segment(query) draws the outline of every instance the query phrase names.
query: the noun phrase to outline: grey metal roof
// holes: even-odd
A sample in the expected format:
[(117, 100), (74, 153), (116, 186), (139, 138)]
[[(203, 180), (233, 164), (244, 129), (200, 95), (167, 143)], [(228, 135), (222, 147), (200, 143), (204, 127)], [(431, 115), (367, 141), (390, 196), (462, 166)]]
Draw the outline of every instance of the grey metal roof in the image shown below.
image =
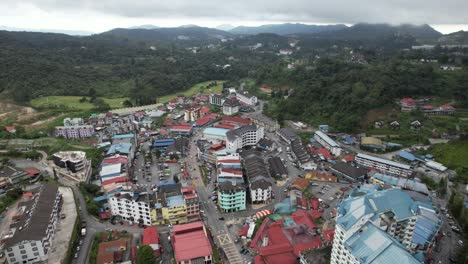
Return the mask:
[(255, 125), (245, 125), (239, 128), (226, 132), (227, 139), (230, 141), (232, 141), (236, 139), (237, 137), (241, 137), (244, 133), (251, 131), (255, 131), (257, 130), (257, 126)]

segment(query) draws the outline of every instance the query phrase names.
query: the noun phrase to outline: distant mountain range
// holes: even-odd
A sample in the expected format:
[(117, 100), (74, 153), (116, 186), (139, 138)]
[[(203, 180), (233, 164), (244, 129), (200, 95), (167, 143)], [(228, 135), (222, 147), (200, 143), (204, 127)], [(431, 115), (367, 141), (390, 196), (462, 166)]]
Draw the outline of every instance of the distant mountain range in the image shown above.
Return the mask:
[(332, 31), (328, 31), (322, 32), (315, 34), (315, 37), (324, 38), (351, 39), (365, 39), (378, 38), (387, 36), (392, 35), (398, 35), (405, 34), (413, 36), (416, 40), (436, 40), (443, 35), (430, 26), (426, 24), (422, 25), (416, 25), (406, 24), (400, 25), (378, 24), (372, 24), (360, 23), (344, 29)]
[(0, 30), (12, 31), (25, 32), (32, 32), (51, 33), (55, 33), (71, 35), (80, 36), (85, 36), (94, 34), (95, 33), (89, 31), (71, 30), (51, 29), (35, 29), (21, 28), (11, 27), (0, 25)]
[(127, 28), (130, 29), (151, 29), (160, 28), (157, 26), (149, 24), (145, 24), (145, 25), (134, 26)]
[(281, 35), (299, 34), (312, 33), (317, 33), (327, 31), (334, 31), (343, 29), (347, 28), (346, 25), (341, 24), (331, 25), (309, 25), (297, 23), (287, 23), (283, 24), (275, 24), (265, 25), (254, 27), (239, 26), (229, 30), (229, 32), (235, 34), (252, 35), (262, 33), (271, 33)]
[(235, 28), (235, 26), (228, 24), (222, 24), (215, 27), (215, 29), (227, 31), (233, 30), (231, 29)]
[(228, 32), (216, 29), (196, 26), (188, 25), (187, 26), (172, 28), (158, 28), (146, 29), (142, 28), (136, 29), (118, 28), (99, 34), (101, 36), (110, 36), (129, 39), (139, 41), (163, 42), (178, 41), (189, 41), (194, 40), (198, 41), (220, 39), (233, 36)]
[(457, 32), (451, 33), (440, 37), (438, 40), (440, 44), (445, 45), (468, 45), (468, 32), (466, 31), (459, 31)]

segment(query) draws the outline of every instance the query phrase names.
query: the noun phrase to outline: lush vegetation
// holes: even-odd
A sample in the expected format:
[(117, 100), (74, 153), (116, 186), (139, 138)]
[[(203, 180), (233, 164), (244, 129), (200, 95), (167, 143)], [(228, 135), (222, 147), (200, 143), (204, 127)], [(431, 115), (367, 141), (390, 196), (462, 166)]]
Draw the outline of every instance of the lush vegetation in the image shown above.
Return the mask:
[(155, 256), (152, 248), (148, 245), (141, 245), (138, 250), (136, 258), (136, 263), (139, 264), (147, 264), (156, 263), (157, 258)]
[(271, 83), (277, 86), (289, 86), (293, 93), (285, 100), (285, 93), (274, 96), (270, 105), (265, 109), (267, 113), (280, 121), (285, 119), (302, 120), (313, 124), (328, 123), (340, 131), (354, 131), (358, 129), (361, 119), (369, 110), (386, 105), (393, 104), (397, 98), (412, 96), (443, 95), (463, 101), (467, 100), (468, 88), (465, 84), (468, 80), (468, 76), (465, 72), (447, 73), (435, 70), (432, 66), (423, 64), (416, 64), (400, 59), (380, 60), (367, 64), (348, 63), (340, 60), (327, 58), (319, 60), (312, 65), (302, 66), (289, 71), (284, 63), (280, 63), (259, 69), (256, 75), (257, 83)]
[[(91, 110), (96, 109), (96, 105), (90, 102), (91, 97), (69, 96), (44, 96), (46, 97), (41, 97), (31, 100), (31, 106), (38, 109), (51, 109), (55, 108), (59, 109), (78, 110)], [(101, 98), (104, 102), (104, 103), (108, 104), (111, 109), (124, 107), (123, 103), (129, 98)]]
[(17, 188), (15, 189), (14, 189), (7, 191), (6, 195), (0, 199), (0, 213), (2, 213), (7, 207), (11, 205), (15, 202), (22, 196), (23, 192), (21, 189)]
[(430, 147), (427, 152), (432, 154), (437, 160), (449, 168), (456, 171), (459, 181), (460, 179), (463, 183), (468, 182), (468, 140), (463, 140), (453, 141), (446, 144), (437, 144)]
[(92, 215), (97, 217), (99, 211), (100, 205), (98, 202), (94, 201), (94, 197), (96, 197), (98, 192), (100, 191), (100, 187), (96, 185), (92, 184), (80, 183), (79, 187), (85, 199), (88, 213)]

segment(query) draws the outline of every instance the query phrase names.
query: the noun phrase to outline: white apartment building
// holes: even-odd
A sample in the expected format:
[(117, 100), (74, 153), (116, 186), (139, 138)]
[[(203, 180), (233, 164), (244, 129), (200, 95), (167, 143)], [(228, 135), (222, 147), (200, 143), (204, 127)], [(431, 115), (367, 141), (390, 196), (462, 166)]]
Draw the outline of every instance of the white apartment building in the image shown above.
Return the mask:
[(224, 96), (217, 94), (210, 94), (209, 98), (210, 104), (217, 106), (223, 106), (223, 104), (225, 100)]
[(410, 165), (404, 164), (385, 159), (369, 155), (360, 153), (358, 153), (355, 158), (355, 162), (361, 166), (366, 167), (371, 169), (375, 169), (383, 173), (403, 177), (408, 177), (413, 173)]
[(18, 204), (18, 213), (12, 220), (10, 227), (10, 233), (5, 237), (4, 252), (7, 260), (9, 264), (29, 263), (38, 263), (45, 262), (48, 257), (49, 250), (55, 234), (56, 228), (59, 218), (62, 196), (58, 190), (58, 186), (53, 184), (47, 184), (42, 186), (32, 192), (32, 196), (23, 201)]
[(250, 192), (251, 202), (254, 203), (266, 203), (270, 201), (271, 201), (272, 189), (272, 183), (269, 181), (265, 179), (256, 178), (250, 180)]
[(224, 116), (225, 115), (234, 115), (238, 113), (239, 111), (239, 102), (236, 100), (230, 99), (226, 99), (223, 104), (222, 108)]
[(330, 151), (333, 155), (337, 156), (341, 155), (342, 148), (341, 147), (337, 142), (332, 139), (327, 135), (321, 131), (316, 131), (314, 137), (315, 140), (324, 147)]
[(337, 213), (335, 233), (332, 250), (331, 264), (368, 263), (392, 263), (397, 259), (404, 263), (422, 263), (411, 255), (417, 252), (425, 252), (432, 246), (435, 236), (440, 228), (441, 222), (439, 217), (431, 205), (413, 200), (406, 192), (400, 189), (390, 189), (382, 191), (371, 191), (361, 196), (353, 197), (343, 200), (338, 207)]
[(120, 193), (108, 199), (112, 214), (115, 215), (121, 216), (123, 220), (127, 221), (130, 223), (142, 223), (143, 225), (150, 226), (151, 222), (150, 198), (148, 194), (144, 193), (140, 193), (134, 197), (133, 193)]
[(248, 105), (254, 106), (257, 104), (258, 100), (258, 98), (257, 97), (253, 95), (250, 95), (246, 92), (238, 91), (236, 93), (236, 98), (241, 102)]
[(260, 139), (264, 137), (264, 127), (258, 127), (255, 125), (247, 125), (227, 132), (226, 135), (227, 139), (226, 144), (227, 149), (234, 151), (241, 149), (246, 146), (254, 146), (258, 143)]

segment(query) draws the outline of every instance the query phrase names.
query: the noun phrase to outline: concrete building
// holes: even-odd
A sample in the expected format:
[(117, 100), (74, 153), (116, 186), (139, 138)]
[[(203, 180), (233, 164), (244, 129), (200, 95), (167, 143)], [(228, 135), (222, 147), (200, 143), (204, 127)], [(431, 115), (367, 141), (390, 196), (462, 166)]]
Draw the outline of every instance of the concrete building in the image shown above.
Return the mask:
[(207, 232), (203, 223), (201, 221), (192, 223), (180, 225), (176, 225), (173, 227), (173, 231), (170, 235), (176, 263), (179, 264), (193, 264), (198, 263), (209, 264), (213, 262), (212, 253), (212, 247), (209, 239), (208, 238)]
[(233, 151), (237, 151), (237, 150), (247, 146), (255, 146), (260, 140), (260, 139), (264, 137), (264, 127), (258, 127), (255, 125), (247, 125), (227, 132), (226, 135), (227, 137), (226, 146), (229, 150)]
[(282, 128), (277, 131), (277, 135), (287, 143), (290, 144), (294, 141), (299, 139), (295, 132), (288, 128)]
[(12, 186), (12, 185), (16, 185), (29, 180), (30, 178), (29, 174), (26, 171), (16, 167), (12, 166), (4, 166), (0, 171), (0, 179), (2, 179), (0, 186), (1, 189), (5, 189)]
[(189, 136), (191, 135), (193, 130), (192, 126), (178, 125), (177, 126), (173, 126), (169, 128), (170, 133), (174, 136)]
[(343, 200), (337, 209), (336, 227), (331, 258), (331, 263), (337, 264), (358, 263), (393, 263), (397, 261), (403, 263), (423, 263), (411, 255), (420, 252), (424, 253), (431, 247), (442, 222), (432, 205), (413, 200), (406, 192), (399, 189), (390, 189), (382, 191), (371, 191)]
[(248, 94), (248, 92), (241, 91), (237, 91), (236, 94), (236, 98), (242, 103), (248, 105), (254, 106), (257, 104), (258, 100), (258, 99), (256, 96)]
[(114, 197), (109, 198), (108, 201), (112, 214), (123, 218), (121, 219), (130, 223), (138, 223), (147, 226), (151, 226), (150, 205), (154, 198), (150, 195), (145, 192), (122, 192), (114, 195)]
[(269, 132), (276, 132), (279, 128), (280, 130), (280, 126), (278, 122), (278, 121), (272, 119), (266, 116), (259, 114), (261, 115), (258, 115), (252, 116), (252, 121), (255, 125), (263, 127)]
[(210, 94), (209, 99), (210, 104), (213, 105), (217, 106), (222, 107), (225, 100), (225, 99), (223, 95), (215, 94)]
[(228, 99), (225, 100), (222, 107), (223, 113), (225, 115), (231, 116), (237, 114), (239, 111), (239, 107), (240, 105), (238, 101), (237, 100), (228, 98)]
[(371, 169), (377, 170), (383, 173), (403, 177), (409, 177), (412, 173), (411, 166), (404, 164), (385, 159), (360, 153), (358, 153), (355, 158), (355, 162), (361, 166)]
[(198, 120), (201, 116), (201, 107), (193, 107), (191, 108), (185, 109), (184, 116), (184, 121), (189, 122), (194, 122)]
[(169, 196), (165, 198), (165, 203), (161, 210), (163, 219), (164, 219), (165, 223), (174, 225), (175, 224), (181, 224), (186, 223), (188, 222), (187, 215), (187, 207), (185, 203), (184, 197), (181, 195), (176, 195), (172, 196)]
[(226, 181), (219, 184), (218, 189), (218, 204), (222, 212), (235, 212), (239, 211), (246, 210), (246, 188), (241, 184), (230, 181)]
[(185, 187), (181, 188), (181, 192), (183, 196), (186, 205), (186, 209), (187, 221), (190, 222), (199, 221), (200, 219), (200, 204), (198, 196), (196, 192), (195, 187), (191, 186), (187, 187)]
[(244, 150), (241, 155), (243, 162), (247, 180), (249, 185), (250, 196), (252, 203), (267, 203), (271, 201), (272, 193), (272, 180), (270, 176), (267, 168), (262, 157), (261, 153), (255, 150)]
[(24, 200), (18, 203), (18, 214), (13, 217), (10, 227), (10, 231), (4, 239), (4, 253), (9, 264), (26, 263), (41, 263), (47, 261), (49, 250), (55, 234), (60, 212), (62, 196), (58, 190), (58, 186), (53, 184), (46, 184), (31, 192), (31, 195)]
[(86, 153), (82, 151), (63, 151), (53, 154), (52, 158), (55, 165), (59, 167), (67, 169), (72, 172), (75, 173), (77, 172), (85, 169), (88, 162), (86, 159)]
[(329, 150), (332, 154), (336, 156), (340, 156), (341, 154), (342, 149), (340, 145), (335, 141), (332, 139), (327, 135), (321, 131), (316, 131), (314, 137), (315, 140), (324, 147)]
[(362, 182), (366, 179), (367, 175), (367, 169), (354, 166), (349, 163), (347, 163), (339, 161), (338, 163), (332, 165), (330, 169), (331, 169), (332, 173), (338, 177), (343, 181), (355, 183), (353, 182)]
[(74, 138), (72, 139), (88, 138), (93, 136), (95, 131), (93, 126), (91, 125), (80, 125), (78, 126), (59, 126), (55, 127), (55, 137), (62, 137), (67, 139)]

